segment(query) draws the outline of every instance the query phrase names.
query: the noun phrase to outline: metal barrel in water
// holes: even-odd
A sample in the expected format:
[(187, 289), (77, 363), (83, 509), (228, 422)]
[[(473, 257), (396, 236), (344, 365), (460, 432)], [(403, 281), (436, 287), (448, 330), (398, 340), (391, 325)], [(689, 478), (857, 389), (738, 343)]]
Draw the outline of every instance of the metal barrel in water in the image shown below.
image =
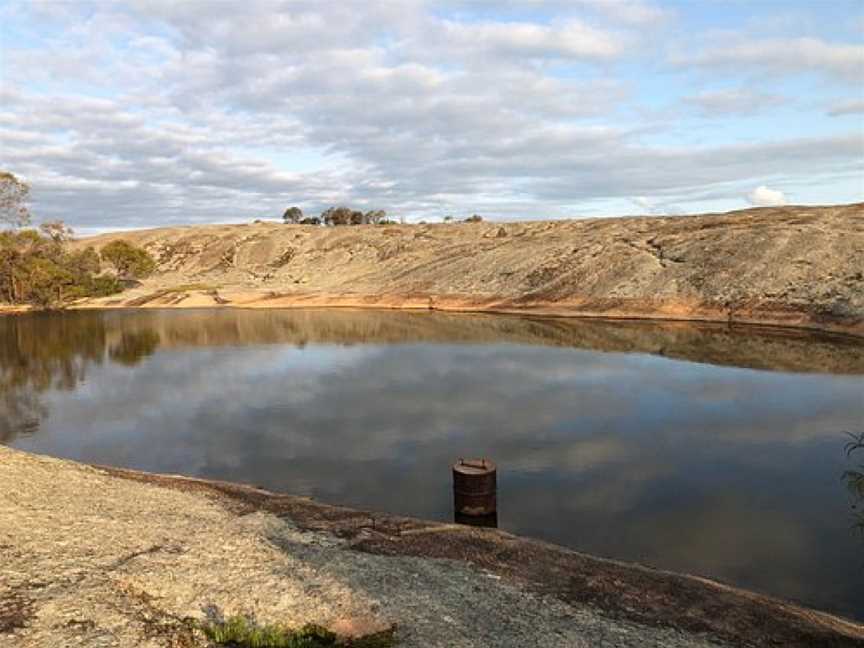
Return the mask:
[(454, 506), (456, 515), (473, 516), (488, 516), (497, 512), (497, 468), (494, 462), (487, 459), (459, 459), (452, 467), (453, 476)]

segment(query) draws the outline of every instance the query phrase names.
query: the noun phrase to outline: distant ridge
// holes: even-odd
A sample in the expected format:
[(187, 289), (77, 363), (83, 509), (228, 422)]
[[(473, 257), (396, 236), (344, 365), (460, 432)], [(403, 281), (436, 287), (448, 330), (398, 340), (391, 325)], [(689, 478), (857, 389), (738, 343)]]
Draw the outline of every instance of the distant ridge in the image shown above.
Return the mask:
[(864, 336), (864, 203), (826, 207), (787, 206), (749, 209), (720, 214), (501, 223), (320, 227), (266, 223), (163, 228), (103, 235), (78, 242), (99, 247), (121, 237), (143, 246), (158, 260), (158, 272), (140, 287), (122, 295), (83, 303), (83, 307), (185, 307), (218, 306), (267, 307), (337, 306), (529, 313), (567, 316), (719, 321), (811, 328)]

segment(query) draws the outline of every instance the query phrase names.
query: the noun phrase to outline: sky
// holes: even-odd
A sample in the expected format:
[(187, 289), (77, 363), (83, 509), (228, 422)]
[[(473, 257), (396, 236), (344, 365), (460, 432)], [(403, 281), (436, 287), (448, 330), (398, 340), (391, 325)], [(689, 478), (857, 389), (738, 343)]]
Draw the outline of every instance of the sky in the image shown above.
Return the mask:
[(493, 220), (706, 212), (782, 204), (832, 204), (864, 201), (864, 3), (860, 0), (716, 0), (650, 1), (586, 0), (485, 2), (400, 0), (391, 2), (142, 0), (85, 2), (0, 0), (0, 166), (30, 182), (35, 220), (63, 219), (80, 232), (279, 217), (292, 204), (313, 215), (332, 205), (385, 209), (395, 218), (432, 221), (476, 213)]

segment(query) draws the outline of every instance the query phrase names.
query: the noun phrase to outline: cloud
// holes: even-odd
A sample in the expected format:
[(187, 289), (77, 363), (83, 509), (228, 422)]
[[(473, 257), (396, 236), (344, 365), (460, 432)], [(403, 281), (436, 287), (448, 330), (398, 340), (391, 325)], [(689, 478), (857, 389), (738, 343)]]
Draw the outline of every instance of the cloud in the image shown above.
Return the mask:
[(769, 108), (781, 105), (787, 100), (783, 96), (750, 90), (742, 88), (711, 91), (704, 91), (696, 95), (685, 97), (684, 102), (697, 108), (703, 115), (711, 117), (734, 115), (740, 116), (756, 114)]
[(637, 196), (628, 199), (635, 205), (649, 214), (654, 215), (679, 215), (684, 212), (681, 208), (673, 204), (642, 196)]
[[(330, 3), (249, 1), (241, 5), (217, 2), (202, 12), (198, 3), (151, 2), (18, 6), (16, 36), (4, 50), (4, 83), (0, 93), (0, 164), (31, 179), (36, 217), (63, 218), (82, 228), (242, 220), (280, 214), (291, 203), (313, 213), (337, 202), (380, 207), (413, 220), (471, 212), (508, 218), (572, 216), (610, 200), (625, 206), (629, 196), (650, 196), (655, 210), (669, 211), (706, 198), (734, 200), (763, 178), (777, 175), (787, 186), (793, 182), (851, 174), (861, 162), (861, 134), (816, 129), (806, 138), (768, 132), (749, 141), (708, 131), (691, 116), (647, 115), (644, 96), (655, 70), (644, 67), (646, 51), (671, 15), (652, 4), (591, 1), (543, 5), (516, 1), (480, 11), (475, 3), (373, 3), (365, 13)], [(742, 81), (739, 90), (704, 92), (674, 90), (706, 116), (743, 115), (752, 107), (778, 106), (779, 96), (768, 83), (755, 89)]]
[(841, 116), (864, 113), (864, 99), (852, 99), (835, 104), (829, 108), (827, 114), (832, 117), (837, 116)]
[(710, 46), (695, 54), (679, 54), (673, 57), (673, 62), (683, 65), (723, 68), (732, 70), (747, 66), (770, 72), (785, 73), (819, 72), (845, 79), (861, 81), (864, 77), (864, 46), (855, 44), (831, 43), (815, 37), (797, 37), (799, 38), (740, 39), (736, 42), (728, 42), (728, 38), (723, 39), (715, 45)]
[(786, 204), (786, 198), (783, 192), (778, 190), (774, 190), (762, 185), (747, 194), (747, 199), (752, 205), (759, 206), (781, 206)]
[(637, 0), (581, 0), (581, 4), (591, 7), (615, 20), (634, 25), (645, 26), (656, 25), (670, 20), (674, 15), (673, 10)]
[(464, 24), (447, 21), (444, 25), (443, 40), (450, 47), (480, 50), (488, 54), (550, 58), (575, 58), (600, 59), (617, 57), (624, 51), (625, 45), (621, 36), (610, 32), (593, 28), (579, 21), (571, 20), (559, 26), (550, 26), (537, 24), (509, 22), (488, 22), (476, 24)]
[[(662, 25), (675, 17), (675, 12), (667, 7), (663, 7), (655, 3), (642, 0), (545, 0), (541, 3), (536, 0), (504, 0), (494, 3), (497, 11), (537, 9), (540, 4), (544, 9), (564, 13), (585, 10), (615, 23), (632, 26), (647, 27)], [(449, 5), (464, 8), (476, 7), (477, 3), (466, 1), (459, 2), (451, 1)]]

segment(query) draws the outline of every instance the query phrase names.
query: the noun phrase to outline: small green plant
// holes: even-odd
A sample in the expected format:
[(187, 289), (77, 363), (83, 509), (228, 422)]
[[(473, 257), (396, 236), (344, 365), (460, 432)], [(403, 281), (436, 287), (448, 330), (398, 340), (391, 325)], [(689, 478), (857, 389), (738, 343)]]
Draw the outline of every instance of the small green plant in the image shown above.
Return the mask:
[(309, 624), (297, 629), (286, 628), (278, 625), (260, 625), (253, 619), (242, 616), (235, 616), (224, 619), (215, 618), (202, 625), (201, 629), (209, 641), (218, 646), (234, 648), (390, 648), (396, 645), (395, 628), (354, 639), (341, 639), (334, 633), (319, 625)]

